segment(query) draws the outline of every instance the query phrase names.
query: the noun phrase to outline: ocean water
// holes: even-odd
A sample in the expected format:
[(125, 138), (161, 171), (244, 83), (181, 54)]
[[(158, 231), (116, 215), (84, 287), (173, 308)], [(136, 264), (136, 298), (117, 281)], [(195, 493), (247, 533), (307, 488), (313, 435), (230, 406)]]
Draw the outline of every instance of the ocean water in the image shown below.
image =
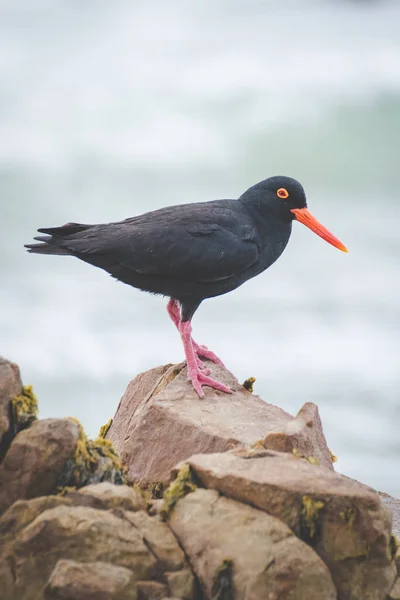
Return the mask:
[(400, 164), (400, 4), (396, 1), (251, 0), (97, 1), (1, 0), (0, 11), (0, 354), (19, 363), (25, 383), (32, 383), (39, 398), (41, 417), (74, 415), (80, 419), (91, 436), (112, 416), (127, 384), (138, 372), (183, 358), (181, 343), (165, 311), (166, 301), (117, 283), (104, 273), (72, 258), (31, 256), (22, 249), (40, 227), (58, 225), (68, 221), (101, 222), (121, 219), (166, 205), (240, 195), (250, 185), (270, 175), (285, 174), (298, 178), (305, 186), (311, 212), (349, 247), (348, 256), (334, 249), (297, 223), (287, 250), (274, 266), (233, 293), (203, 303), (193, 321), (195, 339), (212, 348), (240, 380), (255, 375), (257, 394), (295, 414), (306, 400), (318, 403), (329, 446), (339, 459), (336, 469), (391, 494), (400, 496), (400, 280), (399, 276)]

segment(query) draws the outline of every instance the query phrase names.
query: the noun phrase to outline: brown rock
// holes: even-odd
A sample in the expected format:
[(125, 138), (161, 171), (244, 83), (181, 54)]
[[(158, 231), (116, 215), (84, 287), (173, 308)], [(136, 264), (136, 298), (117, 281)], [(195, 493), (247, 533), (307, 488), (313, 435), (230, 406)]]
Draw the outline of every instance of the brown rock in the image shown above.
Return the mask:
[(103, 482), (96, 484), (92, 484), (84, 487), (75, 492), (68, 492), (65, 496), (72, 504), (89, 506), (100, 509), (115, 509), (119, 508), (128, 511), (134, 512), (146, 509), (146, 502), (140, 491), (126, 485), (116, 485), (109, 482)]
[[(158, 561), (145, 544), (140, 530), (130, 525), (128, 520), (120, 518), (108, 511), (100, 510), (84, 507), (59, 506), (44, 512), (20, 532), (13, 544), (8, 546), (6, 559), (13, 564), (15, 583), (14, 596), (20, 600), (39, 600), (40, 592), (48, 580), (54, 568), (60, 559), (76, 560), (80, 562), (107, 562), (130, 569), (132, 573), (133, 581), (152, 579), (157, 570)], [(139, 513), (129, 513), (125, 513), (132, 516)]]
[(216, 491), (199, 489), (178, 501), (170, 516), (170, 525), (183, 547), (200, 582), (206, 598), (220, 597), (238, 600), (259, 600), (263, 598), (278, 598), (282, 600), (336, 600), (336, 592), (327, 568), (311, 548), (302, 542), (279, 520), (251, 507), (220, 496)]
[(234, 394), (228, 395), (206, 387), (204, 400), (200, 400), (187, 380), (186, 369), (182, 365), (161, 367), (139, 375), (130, 383), (121, 401), (107, 436), (113, 443), (127, 469), (129, 480), (145, 485), (155, 482), (168, 482), (171, 468), (194, 453), (222, 452), (239, 445), (251, 444), (290, 421), (292, 417), (281, 409), (265, 402), (245, 390), (228, 370), (210, 363), (215, 377), (228, 385), (234, 390)]
[(264, 439), (257, 442), (256, 446), (283, 452), (291, 452), (299, 456), (307, 458), (311, 463), (318, 464), (333, 470), (332, 457), (327, 445), (323, 430), (318, 408), (314, 403), (306, 402), (293, 420), (282, 423), (282, 427), (268, 434)]
[(167, 586), (159, 582), (153, 581), (144, 581), (142, 582), (137, 582), (137, 596), (138, 600), (163, 600), (168, 592)]
[(87, 562), (83, 563), (70, 560), (59, 560), (54, 569), (44, 590), (44, 600), (137, 600), (137, 594), (133, 579), (133, 573), (129, 569), (111, 564), (107, 562)]
[(396, 582), (389, 594), (388, 599), (389, 600), (400, 600), (400, 579), (399, 577), (396, 581)]
[(45, 419), (47, 420), (36, 421), (30, 428), (19, 433), (12, 442), (3, 462), (0, 466), (0, 514), (10, 506), (16, 500), (49, 494), (55, 491), (57, 480), (66, 462), (75, 453), (79, 435), (78, 424), (70, 419)]
[(170, 594), (176, 597), (182, 598), (182, 600), (190, 600), (196, 597), (196, 582), (192, 572), (189, 568), (174, 572), (166, 572), (165, 576), (168, 583)]
[(19, 394), (22, 389), (22, 383), (18, 366), (14, 363), (8, 361), (0, 356), (0, 458), (4, 453), (3, 445), (6, 445), (6, 440), (3, 439), (9, 430), (10, 424), (9, 415), (11, 399)]
[(28, 500), (20, 500), (13, 503), (3, 514), (0, 518), (0, 555), (5, 553), (8, 545), (15, 540), (18, 535), (22, 530), (39, 516), (43, 512), (54, 507), (68, 505), (71, 503), (65, 497), (57, 496), (45, 496)]
[(270, 451), (249, 451), (240, 449), (230, 452), (212, 455), (196, 455), (185, 461), (203, 486), (217, 490), (226, 496), (255, 506), (282, 520), (300, 537), (312, 545), (329, 567), (341, 600), (384, 600), (394, 582), (395, 569), (391, 539), (391, 520), (389, 512), (382, 504), (377, 493), (370, 488), (324, 468), (313, 465), (292, 455)]
[(168, 526), (164, 523), (151, 517), (142, 511), (136, 513), (128, 512), (124, 514), (125, 519), (135, 528), (140, 531), (142, 537), (147, 547), (158, 560), (158, 568), (163, 570), (172, 571), (180, 570), (186, 566), (186, 562), (184, 554), (177, 542), (175, 537)]

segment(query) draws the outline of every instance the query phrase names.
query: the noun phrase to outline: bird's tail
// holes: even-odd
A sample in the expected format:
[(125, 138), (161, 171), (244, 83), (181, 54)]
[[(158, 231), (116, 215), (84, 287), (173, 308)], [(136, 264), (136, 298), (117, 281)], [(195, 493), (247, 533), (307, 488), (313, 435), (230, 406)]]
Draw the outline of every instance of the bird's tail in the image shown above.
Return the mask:
[(62, 242), (69, 236), (76, 234), (91, 228), (93, 226), (75, 223), (68, 223), (60, 227), (50, 228), (44, 228), (38, 229), (38, 232), (46, 234), (46, 235), (34, 237), (34, 239), (41, 243), (35, 244), (29, 244), (25, 245), (29, 253), (34, 253), (52, 255), (71, 255), (71, 251), (63, 246)]

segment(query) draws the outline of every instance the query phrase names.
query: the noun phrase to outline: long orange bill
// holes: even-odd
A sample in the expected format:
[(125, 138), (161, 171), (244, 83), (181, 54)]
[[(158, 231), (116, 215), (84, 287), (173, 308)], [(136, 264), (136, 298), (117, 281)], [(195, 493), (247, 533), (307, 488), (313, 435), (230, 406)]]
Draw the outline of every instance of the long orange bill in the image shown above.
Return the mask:
[(291, 209), (291, 211), (295, 216), (296, 220), (300, 222), (306, 226), (314, 232), (323, 239), (335, 247), (344, 252), (348, 252), (347, 248), (344, 245), (341, 241), (334, 236), (321, 224), (312, 215), (307, 208), (302, 208), (300, 209)]

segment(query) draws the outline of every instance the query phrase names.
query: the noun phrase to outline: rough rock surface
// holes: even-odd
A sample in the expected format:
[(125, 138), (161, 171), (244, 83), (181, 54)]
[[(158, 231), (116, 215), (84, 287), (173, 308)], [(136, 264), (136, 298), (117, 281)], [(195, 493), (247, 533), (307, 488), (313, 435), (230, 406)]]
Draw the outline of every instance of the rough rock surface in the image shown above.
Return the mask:
[(220, 496), (217, 491), (198, 489), (177, 502), (170, 516), (170, 525), (183, 547), (200, 581), (207, 598), (213, 598), (217, 587), (225, 587), (225, 597), (237, 600), (259, 600), (263, 598), (299, 600), (336, 600), (336, 591), (327, 568), (314, 552), (302, 542), (279, 520), (251, 507)]
[(1, 357), (0, 358), (0, 451), (2, 448), (2, 442), (10, 427), (9, 414), (9, 408), (11, 399), (20, 393), (22, 388), (22, 383), (19, 369), (17, 365)]
[(259, 440), (255, 446), (284, 452), (291, 452), (304, 457), (310, 461), (333, 470), (332, 456), (327, 446), (317, 405), (307, 401), (302, 407), (294, 419), (282, 423), (280, 430), (273, 431), (266, 436), (263, 440)]
[(400, 600), (400, 579), (399, 577), (396, 581), (396, 582), (389, 594), (388, 599), (389, 600)]
[(30, 428), (22, 431), (14, 438), (0, 467), (0, 514), (5, 510), (15, 501), (22, 498), (30, 498), (54, 492), (57, 480), (67, 460), (72, 457), (76, 449), (79, 437), (79, 428), (77, 423), (70, 419), (47, 419), (34, 422)]
[(267, 403), (244, 389), (229, 371), (217, 365), (210, 363), (214, 376), (233, 389), (234, 393), (230, 395), (205, 387), (205, 397), (201, 401), (186, 378), (186, 368), (182, 365), (160, 367), (139, 375), (131, 382), (121, 400), (115, 417), (107, 435), (120, 455), (127, 472), (128, 479), (146, 485), (156, 482), (166, 483), (169, 479), (170, 471), (173, 466), (195, 453), (223, 452), (237, 446), (250, 445), (260, 440), (269, 447), (285, 445), (285, 449), (292, 451), (299, 445), (300, 450), (314, 456), (326, 466), (333, 468), (316, 407), (308, 404), (295, 419), (280, 408)]
[(381, 492), (379, 492), (382, 502), (391, 510), (392, 514), (392, 524), (393, 534), (400, 539), (400, 499), (396, 499), (389, 495)]
[(300, 537), (312, 546), (328, 566), (342, 600), (384, 600), (393, 585), (396, 574), (393, 543), (391, 539), (391, 515), (374, 490), (322, 467), (312, 465), (289, 454), (266, 451), (237, 449), (233, 451), (214, 455), (196, 455), (186, 461), (194, 475), (204, 487), (214, 489), (231, 498), (257, 507), (282, 520)]
[(54, 569), (44, 590), (44, 600), (137, 600), (137, 592), (133, 580), (133, 573), (129, 569), (111, 564), (107, 562), (88, 562), (82, 563), (70, 560), (59, 560)]
[[(4, 521), (13, 531), (14, 535), (8, 535), (8, 541), (3, 548), (0, 572), (6, 582), (11, 570), (15, 582), (8, 596), (2, 596), (3, 600), (38, 600), (42, 598), (42, 590), (47, 584), (47, 597), (58, 598), (56, 589), (64, 586), (66, 580), (76, 568), (81, 572), (79, 565), (71, 570), (71, 564), (59, 572), (59, 560), (66, 560), (78, 563), (92, 563), (105, 562), (117, 567), (123, 567), (131, 572), (130, 584), (142, 598), (146, 598), (150, 590), (163, 591), (163, 597), (169, 594), (168, 579), (172, 575), (172, 590), (180, 590), (188, 585), (188, 566), (184, 555), (169, 527), (164, 523), (147, 515), (144, 511), (132, 512), (121, 509), (99, 510), (84, 506), (69, 506), (65, 498), (58, 498), (55, 507), (46, 509), (27, 524), (23, 516), (25, 527), (21, 523), (22, 510), (12, 518), (13, 507), (2, 518), (4, 531)], [(93, 588), (95, 576), (91, 570), (89, 585)], [(32, 501), (37, 511), (40, 499)], [(152, 581), (159, 582), (158, 586), (147, 585)], [(82, 595), (86, 599), (92, 596)], [(87, 590), (81, 593), (90, 594)], [(177, 579), (174, 583), (174, 574)]]
[(109, 482), (103, 482), (101, 483), (88, 485), (76, 491), (67, 492), (64, 497), (73, 504), (89, 506), (93, 508), (104, 509), (115, 509), (120, 508), (129, 511), (135, 512), (146, 508), (146, 502), (140, 491), (125, 485), (116, 485)]

